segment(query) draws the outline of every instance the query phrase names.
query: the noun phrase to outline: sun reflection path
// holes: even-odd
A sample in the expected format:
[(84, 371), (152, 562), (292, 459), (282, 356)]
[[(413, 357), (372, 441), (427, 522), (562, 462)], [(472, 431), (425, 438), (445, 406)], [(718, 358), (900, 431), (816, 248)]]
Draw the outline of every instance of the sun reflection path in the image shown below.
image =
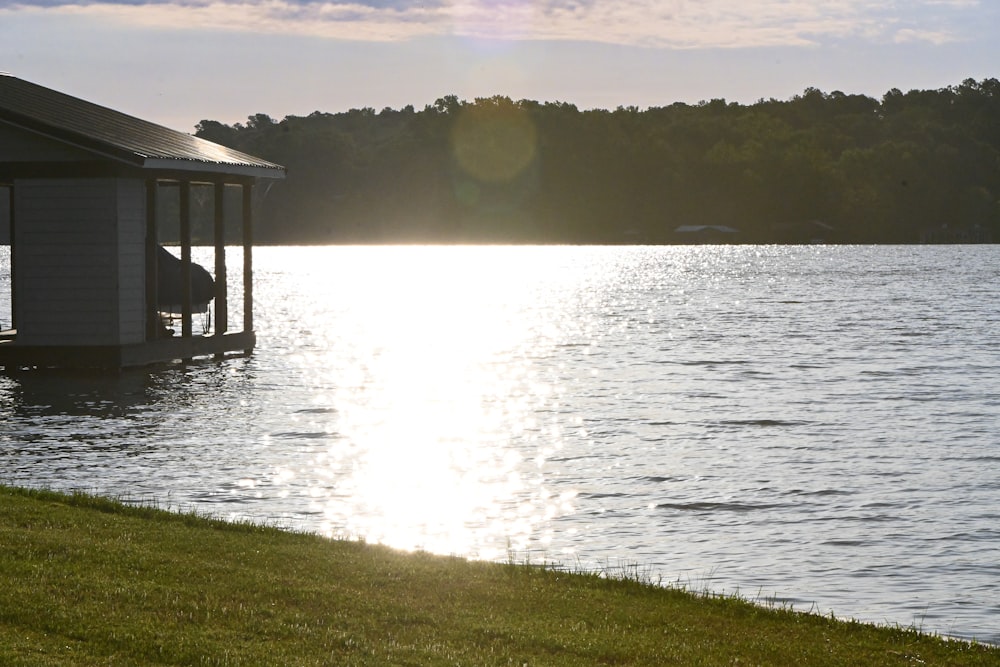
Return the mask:
[(544, 276), (503, 265), (503, 254), (488, 248), (428, 248), (416, 254), (412, 248), (404, 252), (381, 251), (379, 268), (358, 266), (350, 290), (325, 296), (339, 301), (338, 314), (328, 326), (353, 329), (344, 335), (336, 334), (309, 364), (327, 377), (315, 385), (329, 388), (329, 394), (318, 398), (332, 407), (337, 438), (315, 461), (314, 510), (324, 515), (321, 531), (400, 547), (491, 559), (545, 544), (545, 524), (571, 509), (573, 492), (554, 493), (545, 479), (545, 459), (563, 446), (558, 424), (540, 423), (538, 415), (554, 413), (559, 390), (535, 375), (532, 359), (555, 341), (560, 329), (549, 320), (551, 311), (534, 291), (551, 289)]

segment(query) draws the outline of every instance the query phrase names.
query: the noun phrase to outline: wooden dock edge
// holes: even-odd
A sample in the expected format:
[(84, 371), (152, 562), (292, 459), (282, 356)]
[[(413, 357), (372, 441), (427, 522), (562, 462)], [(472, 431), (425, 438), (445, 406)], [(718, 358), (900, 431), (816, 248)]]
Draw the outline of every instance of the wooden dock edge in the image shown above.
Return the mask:
[(0, 340), (0, 365), (7, 370), (34, 368), (118, 369), (187, 360), (205, 356), (222, 356), (232, 353), (250, 353), (256, 345), (256, 334), (252, 330), (218, 335), (165, 338), (138, 344), (119, 346), (59, 346), (19, 345), (13, 340)]

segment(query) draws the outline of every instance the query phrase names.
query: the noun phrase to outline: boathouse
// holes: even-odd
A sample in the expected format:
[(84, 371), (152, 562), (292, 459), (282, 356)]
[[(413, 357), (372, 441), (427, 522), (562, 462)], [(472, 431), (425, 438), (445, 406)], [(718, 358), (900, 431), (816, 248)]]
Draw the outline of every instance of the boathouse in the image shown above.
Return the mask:
[[(285, 178), (282, 166), (10, 76), (0, 73), (0, 187), (5, 188), (9, 207), (11, 327), (0, 334), (0, 366), (8, 370), (31, 367), (119, 368), (233, 352), (248, 352), (254, 348), (252, 255), (254, 186), (261, 180)], [(192, 262), (192, 186), (211, 191), (215, 273), (206, 296), (197, 294), (208, 272)], [(226, 257), (226, 219), (240, 220), (243, 266), (242, 329), (230, 331)], [(177, 189), (175, 212), (179, 255), (175, 267), (165, 267), (160, 242), (160, 198), (171, 189)], [(215, 326), (195, 333), (192, 314), (207, 307), (210, 300)], [(167, 313), (177, 311), (179, 331), (163, 326)], [(163, 282), (169, 271), (177, 285)], [(233, 189), (241, 190), (240, 197), (226, 197)], [(168, 290), (174, 295), (167, 304), (163, 293)]]

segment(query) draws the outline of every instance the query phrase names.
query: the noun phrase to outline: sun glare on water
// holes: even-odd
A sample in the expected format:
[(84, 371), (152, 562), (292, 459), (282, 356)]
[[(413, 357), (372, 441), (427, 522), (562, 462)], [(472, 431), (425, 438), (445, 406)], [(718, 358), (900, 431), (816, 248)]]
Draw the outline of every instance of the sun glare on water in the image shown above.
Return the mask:
[(315, 462), (314, 509), (324, 514), (326, 532), (403, 548), (497, 558), (507, 549), (520, 551), (544, 541), (544, 523), (567, 510), (573, 494), (552, 492), (545, 478), (545, 458), (563, 446), (559, 429), (537, 417), (558, 410), (559, 388), (535, 374), (532, 359), (558, 340), (560, 324), (551, 320), (542, 295), (550, 288), (544, 267), (506, 266), (507, 255), (494, 248), (426, 248), (421, 251), (384, 249), (366, 256), (374, 263), (331, 269), (321, 282), (332, 287), (323, 296), (327, 327), (354, 329), (317, 349), (307, 362), (323, 390), (316, 400), (336, 416), (330, 446)]

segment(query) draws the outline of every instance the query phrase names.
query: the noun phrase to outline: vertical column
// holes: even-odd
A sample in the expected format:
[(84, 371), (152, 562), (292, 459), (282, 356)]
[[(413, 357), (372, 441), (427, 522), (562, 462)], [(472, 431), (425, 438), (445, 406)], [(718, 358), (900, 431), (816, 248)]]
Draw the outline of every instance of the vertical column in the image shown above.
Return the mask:
[(193, 333), (192, 322), (192, 298), (191, 290), (192, 286), (191, 271), (191, 187), (190, 181), (181, 181), (180, 186), (180, 203), (179, 220), (181, 248), (182, 298), (182, 336), (191, 337)]
[(243, 252), (244, 309), (244, 331), (249, 332), (253, 331), (253, 282), (252, 249), (253, 241), (252, 218), (252, 201), (253, 187), (252, 183), (247, 182), (242, 184)]
[(225, 183), (220, 181), (215, 184), (214, 195), (214, 233), (215, 255), (215, 335), (225, 334), (228, 329), (228, 310), (225, 227), (225, 206), (224, 202), (225, 188)]
[(17, 330), (17, 306), (18, 296), (16, 270), (17, 262), (17, 251), (15, 214), (16, 208), (15, 204), (16, 192), (16, 186), (12, 183), (9, 187), (9, 218), (10, 264), (10, 282), (11, 328)]
[(145, 257), (146, 275), (145, 293), (147, 317), (146, 324), (146, 341), (154, 340), (160, 336), (160, 324), (158, 306), (158, 240), (157, 207), (158, 183), (155, 179), (147, 179), (146, 184), (146, 205)]

